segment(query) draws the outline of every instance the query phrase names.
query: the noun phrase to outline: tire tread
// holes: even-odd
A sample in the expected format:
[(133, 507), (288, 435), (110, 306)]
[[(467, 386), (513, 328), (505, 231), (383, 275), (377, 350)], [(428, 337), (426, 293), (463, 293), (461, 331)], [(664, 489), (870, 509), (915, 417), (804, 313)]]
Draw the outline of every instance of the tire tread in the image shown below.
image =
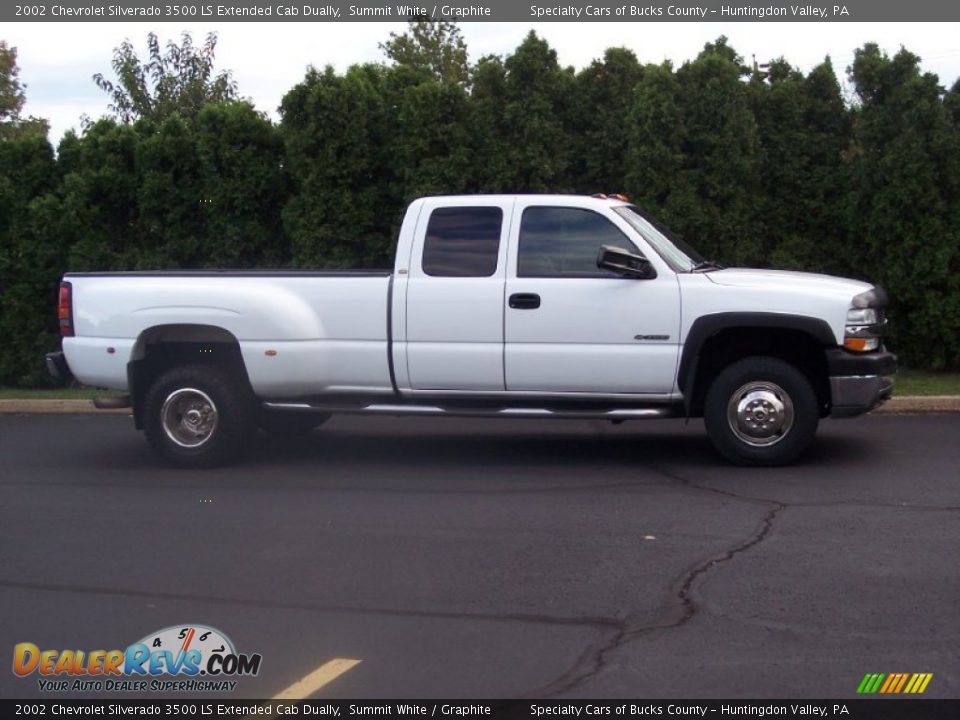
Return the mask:
[[(800, 369), (784, 360), (771, 356), (748, 356), (729, 365), (718, 374), (707, 392), (704, 409), (704, 421), (709, 437), (718, 451), (729, 461), (742, 466), (780, 466), (795, 462), (812, 444), (819, 421), (819, 412), (816, 393), (807, 376)], [(747, 445), (734, 435), (727, 422), (726, 409), (730, 395), (746, 382), (760, 379), (773, 380), (790, 395), (794, 405), (794, 424), (786, 436), (774, 445), (760, 448)]]
[[(248, 446), (255, 426), (253, 422), (253, 398), (246, 386), (229, 368), (214, 364), (194, 364), (175, 367), (160, 375), (147, 391), (144, 403), (144, 429), (147, 442), (163, 458), (181, 467), (208, 468), (229, 464), (239, 458)], [(194, 449), (183, 448), (170, 441), (162, 427), (161, 412), (165, 398), (178, 387), (196, 387), (210, 395), (217, 407), (218, 423), (215, 433), (206, 444)]]

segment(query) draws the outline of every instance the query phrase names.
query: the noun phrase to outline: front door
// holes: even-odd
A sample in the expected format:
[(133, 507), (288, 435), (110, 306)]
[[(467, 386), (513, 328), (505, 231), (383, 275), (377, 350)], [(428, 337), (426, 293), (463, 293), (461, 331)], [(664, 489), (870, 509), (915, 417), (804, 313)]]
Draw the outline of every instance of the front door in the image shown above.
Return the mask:
[(680, 298), (676, 275), (660, 263), (656, 279), (626, 279), (599, 269), (595, 263), (601, 245), (612, 245), (651, 257), (651, 251), (642, 252), (611, 219), (588, 208), (529, 205), (523, 208), (519, 201), (514, 212), (520, 217), (512, 236), (505, 296), (505, 378), (508, 391), (557, 393), (636, 394), (666, 395), (672, 391), (678, 353)]

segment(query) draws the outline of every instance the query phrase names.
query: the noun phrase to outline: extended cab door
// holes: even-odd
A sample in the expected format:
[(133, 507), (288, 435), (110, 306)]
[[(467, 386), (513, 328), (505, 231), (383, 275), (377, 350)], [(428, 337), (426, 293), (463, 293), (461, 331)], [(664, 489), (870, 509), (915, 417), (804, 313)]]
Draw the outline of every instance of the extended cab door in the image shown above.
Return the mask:
[[(515, 206), (506, 284), (505, 347), (506, 386), (509, 391), (528, 392), (667, 395), (672, 392), (677, 360), (680, 319), (680, 291), (675, 273), (644, 243), (621, 217), (589, 207), (543, 205), (535, 198), (519, 199)], [(645, 256), (658, 272), (654, 279), (626, 279), (599, 269), (595, 263), (601, 245), (614, 245)]]
[(503, 358), (503, 311), (507, 240), (513, 203), (513, 198), (433, 198), (425, 201), (417, 220), (406, 288), (406, 357), (409, 387), (417, 390), (501, 391), (505, 390)]

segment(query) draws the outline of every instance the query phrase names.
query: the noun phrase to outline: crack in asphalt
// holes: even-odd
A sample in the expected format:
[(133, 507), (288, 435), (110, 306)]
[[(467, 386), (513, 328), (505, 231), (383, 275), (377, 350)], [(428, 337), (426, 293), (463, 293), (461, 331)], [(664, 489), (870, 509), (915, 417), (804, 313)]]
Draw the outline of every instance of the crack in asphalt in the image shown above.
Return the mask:
[(764, 541), (772, 529), (774, 521), (783, 510), (792, 507), (829, 507), (833, 506), (872, 507), (914, 511), (953, 512), (960, 510), (959, 506), (940, 506), (852, 501), (838, 501), (818, 503), (792, 503), (747, 495), (699, 484), (673, 471), (658, 465), (648, 465), (650, 469), (692, 491), (711, 493), (738, 501), (767, 506), (768, 509), (754, 533), (736, 545), (699, 563), (685, 573), (676, 589), (670, 596), (672, 606), (652, 623), (633, 625), (628, 618), (622, 621), (610, 632), (585, 648), (569, 670), (558, 678), (525, 696), (534, 697), (546, 697), (570, 690), (600, 673), (606, 667), (608, 655), (638, 637), (657, 631), (677, 628), (685, 624), (694, 617), (698, 609), (693, 596), (693, 585), (701, 577), (717, 565), (731, 561), (735, 557)]
[[(271, 488), (307, 492), (336, 493), (395, 493), (433, 495), (499, 495), (577, 492), (667, 486), (756, 505), (760, 519), (747, 537), (693, 564), (669, 585), (656, 616), (648, 621), (627, 612), (614, 617), (564, 617), (530, 613), (472, 613), (368, 607), (353, 607), (304, 602), (279, 602), (268, 600), (208, 596), (132, 589), (118, 590), (62, 584), (25, 583), (0, 580), (0, 588), (95, 594), (106, 596), (200, 602), (285, 610), (432, 619), (549, 624), (558, 627), (576, 627), (589, 629), (592, 640), (583, 647), (567, 671), (539, 689), (519, 697), (548, 697), (581, 686), (609, 667), (614, 653), (634, 641), (658, 631), (680, 628), (696, 617), (703, 609), (695, 597), (696, 585), (708, 572), (766, 541), (783, 510), (822, 507), (880, 508), (903, 511), (938, 512), (957, 512), (959, 505), (920, 505), (863, 501), (857, 499), (822, 502), (785, 502), (703, 485), (668, 468), (644, 463), (644, 467), (661, 477), (644, 480), (618, 480), (615, 476), (606, 482), (532, 487), (497, 487), (467, 490), (446, 488), (322, 487), (281, 484)], [(262, 491), (255, 483), (251, 485), (224, 485), (216, 490)], [(79, 489), (102, 485), (98, 483), (81, 484), (52, 482), (41, 485), (74, 485)], [(193, 489), (177, 482), (159, 489)], [(0, 485), (36, 485), (40, 483), (12, 481)], [(130, 488), (129, 483), (104, 485)], [(518, 470), (524, 472), (527, 466), (521, 465)]]
[(732, 498), (739, 501), (765, 505), (769, 507), (755, 530), (749, 537), (730, 548), (697, 564), (685, 573), (676, 589), (671, 595), (671, 607), (652, 623), (633, 625), (628, 618), (620, 622), (614, 630), (590, 645), (584, 650), (567, 672), (551, 682), (528, 694), (531, 697), (546, 697), (570, 690), (600, 673), (607, 666), (609, 654), (641, 636), (657, 631), (677, 628), (685, 624), (694, 617), (698, 609), (692, 594), (693, 585), (702, 576), (718, 565), (728, 562), (738, 555), (757, 545), (767, 538), (777, 517), (789, 505), (776, 501), (739, 495), (735, 493), (699, 485), (660, 466), (649, 466), (654, 471), (692, 490), (712, 493)]

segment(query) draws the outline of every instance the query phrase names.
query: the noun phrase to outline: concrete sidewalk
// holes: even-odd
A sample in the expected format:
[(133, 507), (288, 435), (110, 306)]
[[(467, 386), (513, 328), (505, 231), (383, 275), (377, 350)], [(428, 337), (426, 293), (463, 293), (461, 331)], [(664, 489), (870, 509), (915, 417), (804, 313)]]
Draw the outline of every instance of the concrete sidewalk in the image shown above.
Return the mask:
[[(91, 400), (77, 399), (0, 399), (0, 413), (113, 413), (128, 414), (132, 411), (128, 408), (103, 410), (95, 408)], [(896, 396), (873, 412), (894, 414), (960, 412), (960, 396)]]

